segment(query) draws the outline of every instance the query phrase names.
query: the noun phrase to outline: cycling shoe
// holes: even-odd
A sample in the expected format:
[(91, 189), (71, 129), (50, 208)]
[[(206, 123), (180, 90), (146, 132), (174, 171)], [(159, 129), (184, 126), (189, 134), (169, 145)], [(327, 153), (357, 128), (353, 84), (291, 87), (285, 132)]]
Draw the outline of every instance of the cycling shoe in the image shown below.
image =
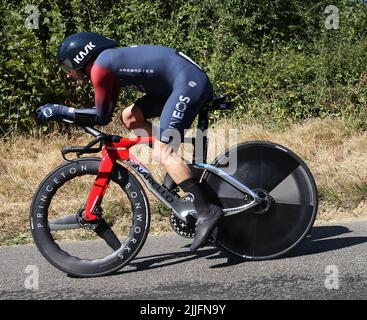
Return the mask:
[(218, 206), (210, 203), (209, 208), (209, 214), (205, 216), (199, 216), (195, 226), (195, 235), (194, 240), (190, 247), (190, 251), (195, 251), (201, 247), (206, 244), (210, 237), (219, 220), (224, 214), (223, 210)]

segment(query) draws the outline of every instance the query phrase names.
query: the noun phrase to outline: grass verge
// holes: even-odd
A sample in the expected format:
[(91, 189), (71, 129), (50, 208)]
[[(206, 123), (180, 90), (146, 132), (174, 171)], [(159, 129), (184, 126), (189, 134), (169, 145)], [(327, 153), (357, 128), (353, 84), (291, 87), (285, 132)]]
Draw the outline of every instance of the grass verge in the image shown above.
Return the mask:
[[(341, 119), (333, 119), (329, 118), (306, 121), (303, 125), (297, 124), (290, 125), (287, 129), (266, 128), (259, 125), (244, 124), (236, 121), (218, 121), (211, 132), (209, 154), (209, 161), (214, 159), (215, 154), (223, 150), (231, 144), (223, 140), (223, 133), (233, 128), (237, 128), (237, 138), (238, 142), (253, 140), (269, 140), (283, 145), (294, 151), (307, 163), (315, 177), (319, 192), (320, 203), (317, 223), (341, 219), (367, 219), (367, 132), (359, 132), (349, 128)], [(2, 156), (0, 160), (0, 245), (22, 244), (32, 242), (28, 222), (29, 209), (32, 197), (38, 185), (46, 174), (63, 161), (59, 150), (64, 146), (86, 144), (91, 138), (78, 131), (68, 134), (60, 134), (56, 133), (44, 137), (24, 136), (12, 136), (0, 141), (0, 148)], [(158, 234), (170, 230), (169, 221), (169, 212), (149, 194), (152, 212), (151, 234)], [(159, 181), (165, 175), (160, 166), (147, 164)], [(134, 151), (138, 157), (149, 155), (150, 150), (144, 146)], [(110, 132), (122, 132), (114, 122), (106, 129)], [(119, 222), (122, 226), (128, 220), (128, 213), (123, 213)]]

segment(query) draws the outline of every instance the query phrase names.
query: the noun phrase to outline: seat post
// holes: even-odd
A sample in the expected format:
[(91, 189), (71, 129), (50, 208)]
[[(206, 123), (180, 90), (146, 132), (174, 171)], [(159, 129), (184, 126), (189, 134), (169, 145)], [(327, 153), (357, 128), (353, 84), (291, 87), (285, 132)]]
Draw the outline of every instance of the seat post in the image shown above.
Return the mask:
[[(205, 107), (204, 106), (199, 113), (197, 129), (201, 130), (201, 132), (205, 132), (208, 128), (209, 121), (208, 116), (209, 110)], [(194, 145), (194, 149), (192, 163), (196, 163), (201, 162), (206, 163), (207, 158), (207, 154), (208, 140), (206, 135), (204, 136), (203, 137), (203, 142), (202, 154), (197, 156), (195, 152), (195, 143)], [(194, 142), (198, 141), (198, 134), (197, 132), (196, 138)]]

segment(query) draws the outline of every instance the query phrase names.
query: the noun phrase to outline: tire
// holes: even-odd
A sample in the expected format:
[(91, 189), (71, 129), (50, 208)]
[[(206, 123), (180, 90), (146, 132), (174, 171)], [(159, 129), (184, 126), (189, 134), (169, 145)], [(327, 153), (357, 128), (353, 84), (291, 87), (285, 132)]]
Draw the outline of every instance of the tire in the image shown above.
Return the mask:
[[(114, 251), (102, 240), (96, 241), (78, 241), (78, 243), (67, 241), (58, 241), (62, 233), (62, 239), (76, 240), (85, 239), (95, 239), (96, 233), (92, 230), (86, 230), (82, 228), (76, 230), (60, 231), (51, 231), (49, 225), (53, 214), (57, 218), (75, 214), (76, 209), (80, 209), (84, 206), (99, 169), (100, 163), (100, 158), (82, 158), (70, 162), (66, 162), (52, 171), (41, 183), (33, 198), (30, 211), (30, 222), (33, 239), (42, 255), (55, 267), (72, 276), (79, 277), (92, 277), (110, 274), (127, 265), (136, 255), (142, 247), (148, 234), (150, 222), (150, 212), (147, 198), (143, 188), (137, 180), (128, 170), (117, 164), (115, 166), (111, 177), (111, 181), (102, 202), (101, 207), (108, 208), (107, 212), (103, 211), (103, 217), (116, 220), (127, 221), (121, 228), (116, 226), (110, 227), (116, 229), (115, 233), (121, 242), (121, 247)], [(119, 202), (119, 198), (130, 203), (128, 207)], [(120, 233), (126, 228), (124, 240), (120, 240)], [(114, 192), (110, 198), (108, 191)], [(76, 235), (69, 236), (73, 231)], [(124, 211), (129, 211), (123, 216)]]
[[(255, 141), (237, 145), (224, 153), (215, 160), (213, 165), (219, 167), (225, 171), (230, 172), (227, 159), (237, 155), (237, 164), (230, 174), (244, 183), (252, 190), (256, 189), (264, 191), (272, 197), (270, 208), (261, 213), (256, 207), (237, 214), (225, 216), (218, 225), (217, 242), (224, 249), (242, 258), (253, 260), (264, 260), (280, 257), (296, 247), (308, 233), (313, 226), (317, 213), (318, 203), (317, 188), (313, 177), (307, 166), (295, 153), (283, 146), (269, 142), (261, 141)], [(223, 208), (236, 207), (244, 205), (244, 194), (233, 187), (216, 175), (206, 172), (203, 177), (206, 185), (216, 192), (217, 201)]]

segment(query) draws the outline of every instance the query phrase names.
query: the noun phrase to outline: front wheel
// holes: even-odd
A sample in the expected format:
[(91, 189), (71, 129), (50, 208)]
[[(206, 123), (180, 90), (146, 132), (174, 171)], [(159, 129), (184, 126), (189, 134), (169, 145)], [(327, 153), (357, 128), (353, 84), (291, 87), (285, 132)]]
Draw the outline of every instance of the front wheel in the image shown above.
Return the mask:
[[(300, 243), (310, 230), (316, 218), (318, 203), (316, 184), (310, 171), (304, 162), (292, 151), (280, 145), (263, 141), (254, 141), (235, 146), (216, 159), (213, 164), (227, 172), (253, 190), (266, 200), (263, 205), (232, 215), (225, 216), (218, 225), (217, 240), (218, 244), (235, 255), (252, 260), (272, 259), (283, 255), (291, 250)], [(214, 174), (207, 172), (204, 176), (204, 180), (216, 193), (220, 205), (224, 208), (240, 207), (247, 201), (248, 197)]]
[(136, 255), (144, 244), (149, 230), (150, 214), (146, 195), (141, 185), (133, 175), (126, 169), (116, 164), (111, 175), (111, 180), (102, 201), (98, 206), (100, 218), (98, 227), (83, 224), (81, 219), (89, 193), (94, 183), (100, 164), (100, 158), (83, 158), (65, 163), (54, 170), (43, 180), (33, 198), (30, 213), (30, 223), (34, 241), (42, 255), (55, 267), (73, 276), (84, 277), (99, 276), (109, 274), (128, 264)]

